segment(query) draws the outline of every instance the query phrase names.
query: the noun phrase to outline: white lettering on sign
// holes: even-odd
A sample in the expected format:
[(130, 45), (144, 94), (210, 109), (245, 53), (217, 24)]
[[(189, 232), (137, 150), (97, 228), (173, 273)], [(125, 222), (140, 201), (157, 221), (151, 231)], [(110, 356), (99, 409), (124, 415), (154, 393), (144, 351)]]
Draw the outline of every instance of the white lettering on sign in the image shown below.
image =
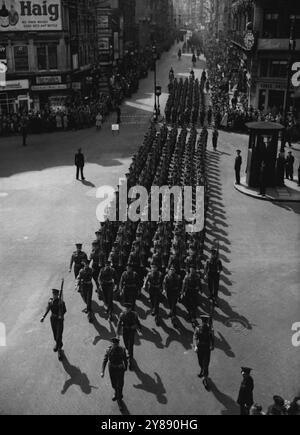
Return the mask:
[[(1, 11), (8, 17), (5, 25), (0, 25), (0, 32), (17, 31), (26, 31), (35, 30), (37, 31), (62, 30), (62, 21), (61, 0), (26, 0), (22, 1), (8, 0), (3, 0), (4, 4), (0, 12), (0, 22), (1, 20)], [(1, 1), (0, 3), (0, 9), (1, 7)]]
[(300, 62), (297, 62), (292, 65), (292, 70), (293, 72), (296, 71), (294, 75), (293, 73), (292, 80), (292, 85), (295, 87), (299, 87), (300, 85)]

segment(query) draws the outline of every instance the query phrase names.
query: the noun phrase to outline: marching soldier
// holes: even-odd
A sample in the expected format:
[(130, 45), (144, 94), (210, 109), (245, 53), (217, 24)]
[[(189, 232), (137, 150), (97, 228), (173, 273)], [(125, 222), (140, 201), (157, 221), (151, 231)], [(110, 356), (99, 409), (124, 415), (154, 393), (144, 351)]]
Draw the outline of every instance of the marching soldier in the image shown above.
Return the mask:
[(112, 321), (113, 319), (113, 313), (114, 309), (113, 300), (114, 289), (116, 285), (116, 271), (111, 266), (111, 262), (109, 258), (106, 262), (105, 268), (101, 269), (99, 277), (99, 283), (102, 289), (103, 293), (103, 299), (106, 306), (106, 311), (109, 316), (109, 320)]
[(169, 316), (172, 320), (173, 324), (176, 318), (176, 310), (178, 301), (180, 297), (180, 278), (176, 273), (176, 268), (174, 264), (173, 263), (167, 272), (167, 273), (164, 279), (163, 286), (163, 290), (165, 293), (167, 297), (170, 310), (170, 314)]
[(73, 265), (74, 263), (74, 272), (75, 278), (76, 280), (78, 276), (80, 271), (82, 268), (82, 262), (84, 261), (88, 261), (88, 258), (86, 253), (82, 251), (82, 247), (83, 245), (78, 243), (77, 245), (76, 243), (76, 251), (74, 252), (73, 253), (71, 258), (69, 272), (71, 273)]
[(62, 299), (62, 289), (61, 291), (54, 289), (52, 291), (53, 297), (49, 301), (44, 316), (40, 319), (42, 324), (51, 310), (51, 316), (50, 321), (55, 343), (54, 352), (58, 352), (58, 357), (61, 362), (63, 355), (62, 351), (63, 345), (62, 336), (63, 338), (64, 320), (64, 316), (67, 310), (64, 302)]
[(90, 257), (90, 263), (93, 273), (93, 279), (97, 287), (97, 292), (99, 292), (99, 286), (98, 279), (100, 271), (100, 264), (99, 266), (100, 260), (100, 248), (97, 240), (92, 243), (92, 251)]
[(200, 276), (196, 272), (195, 265), (192, 263), (187, 263), (188, 271), (184, 279), (182, 289), (182, 298), (185, 303), (186, 307), (188, 311), (190, 320), (194, 326), (196, 323), (196, 313), (198, 302), (198, 294), (202, 289)]
[(124, 303), (129, 303), (133, 305), (134, 308), (138, 294), (138, 276), (135, 271), (134, 273), (133, 267), (134, 269), (134, 264), (129, 262), (127, 266), (127, 269), (122, 275), (120, 283), (121, 296), (125, 297), (124, 298)]
[(206, 267), (205, 270), (205, 276), (207, 277), (208, 281), (208, 286), (210, 294), (211, 299), (214, 301), (215, 306), (219, 307), (218, 306), (218, 298), (220, 278), (220, 275), (223, 269), (223, 266), (221, 261), (219, 258), (218, 254), (218, 250), (215, 248), (213, 248), (212, 251), (211, 259), (207, 261)]
[(151, 270), (148, 274), (145, 280), (144, 286), (144, 290), (149, 292), (152, 309), (151, 315), (156, 317), (155, 318), (156, 325), (159, 326), (159, 307), (161, 295), (162, 287), (162, 274), (158, 269), (158, 265), (156, 261), (152, 261)]
[(129, 370), (133, 370), (133, 363), (134, 345), (135, 335), (137, 330), (141, 332), (142, 327), (137, 314), (133, 309), (133, 306), (130, 304), (125, 304), (126, 311), (121, 314), (118, 324), (117, 331), (118, 337), (123, 331), (123, 336), (124, 344), (127, 350), (129, 358)]
[(91, 324), (93, 320), (92, 305), (93, 283), (92, 281), (93, 277), (93, 272), (89, 265), (88, 261), (85, 261), (82, 263), (83, 267), (79, 274), (77, 280), (77, 286), (78, 290), (87, 306), (84, 312), (88, 315), (88, 319)]
[(119, 338), (113, 338), (112, 341), (113, 344), (109, 348), (106, 353), (103, 361), (101, 377), (104, 378), (105, 370), (108, 363), (109, 367), (109, 371), (111, 382), (112, 387), (115, 392), (115, 394), (112, 400), (118, 402), (119, 406), (121, 405), (123, 397), (123, 392), (125, 372), (127, 371), (128, 365), (126, 350), (120, 346), (120, 342)]
[(211, 357), (211, 353), (214, 349), (214, 333), (211, 325), (210, 324), (210, 316), (201, 316), (202, 324), (201, 326), (196, 327), (194, 334), (194, 349), (197, 354), (198, 358), (199, 365), (201, 369), (199, 376), (200, 378), (204, 378), (203, 383), (206, 389), (208, 388), (209, 365)]
[(251, 408), (254, 402), (253, 398), (254, 384), (253, 378), (251, 377), (251, 373), (252, 369), (243, 367), (241, 369), (241, 373), (243, 377), (243, 381), (242, 381), (241, 385), (237, 402), (240, 406), (240, 415), (249, 415), (250, 411)]

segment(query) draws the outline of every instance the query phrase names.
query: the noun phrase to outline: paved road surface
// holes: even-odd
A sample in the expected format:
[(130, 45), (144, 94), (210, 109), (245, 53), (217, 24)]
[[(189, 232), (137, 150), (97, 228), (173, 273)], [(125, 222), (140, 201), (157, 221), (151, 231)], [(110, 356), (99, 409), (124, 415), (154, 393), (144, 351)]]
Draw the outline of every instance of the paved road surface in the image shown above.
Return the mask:
[[(1, 218), (0, 251), (1, 268), (0, 321), (6, 325), (8, 346), (0, 348), (0, 413), (37, 414), (120, 414), (117, 406), (111, 401), (112, 393), (108, 377), (100, 378), (102, 358), (114, 331), (104, 316), (102, 304), (95, 301), (96, 325), (88, 325), (81, 300), (74, 290), (73, 277), (68, 275), (68, 263), (75, 242), (83, 242), (87, 251), (97, 226), (95, 211), (97, 205), (96, 188), (104, 184), (116, 185), (120, 176), (125, 174), (132, 154), (141, 143), (153, 106), (153, 72), (142, 82), (139, 93), (123, 105), (123, 123), (120, 136), (112, 136), (108, 123), (101, 133), (94, 129), (29, 137), (29, 148), (20, 147), (20, 138), (0, 139), (0, 212)], [(219, 153), (209, 155), (213, 200), (209, 218), (208, 241), (217, 236), (220, 240), (225, 271), (221, 289), (221, 304), (215, 324), (217, 348), (212, 357), (211, 374), (214, 383), (211, 394), (206, 392), (197, 376), (198, 368), (191, 346), (192, 330), (183, 315), (181, 333), (174, 331), (164, 312), (164, 322), (161, 328), (156, 327), (152, 317), (147, 316), (148, 307), (138, 302), (139, 311), (145, 332), (137, 341), (136, 356), (138, 367), (136, 372), (127, 374), (125, 393), (128, 414), (238, 414), (238, 408), (235, 402), (240, 381), (239, 366), (248, 365), (254, 368), (255, 399), (266, 407), (275, 393), (289, 398), (296, 393), (299, 370), (299, 350), (291, 345), (291, 324), (299, 320), (299, 205), (279, 205), (257, 201), (240, 195), (233, 187), (233, 163), (236, 147), (242, 148), (245, 160), (247, 141), (245, 136), (221, 133)], [(61, 365), (52, 351), (53, 344), (48, 320), (43, 326), (39, 322), (52, 288), (58, 286), (62, 277), (66, 278), (65, 297), (68, 310), (64, 336), (66, 359)], [(167, 78), (171, 65), (177, 74), (188, 74), (192, 60), (185, 55), (180, 63), (176, 57), (178, 48), (174, 47), (169, 53), (164, 54), (158, 65), (158, 76), (163, 87), (162, 106), (166, 100)], [(82, 184), (74, 180), (73, 155), (80, 145), (89, 160), (85, 170), (87, 182)], [(202, 59), (197, 75), (206, 64)]]

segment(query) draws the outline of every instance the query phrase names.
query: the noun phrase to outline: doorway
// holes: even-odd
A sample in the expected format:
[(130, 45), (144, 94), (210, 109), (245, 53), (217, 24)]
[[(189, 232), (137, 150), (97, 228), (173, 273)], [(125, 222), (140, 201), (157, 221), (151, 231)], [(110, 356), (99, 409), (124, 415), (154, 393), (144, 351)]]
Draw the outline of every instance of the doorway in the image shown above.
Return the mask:
[(273, 112), (271, 113), (278, 114), (279, 112), (283, 112), (285, 96), (285, 91), (275, 90), (270, 90), (269, 93), (269, 98), (268, 103), (269, 109)]

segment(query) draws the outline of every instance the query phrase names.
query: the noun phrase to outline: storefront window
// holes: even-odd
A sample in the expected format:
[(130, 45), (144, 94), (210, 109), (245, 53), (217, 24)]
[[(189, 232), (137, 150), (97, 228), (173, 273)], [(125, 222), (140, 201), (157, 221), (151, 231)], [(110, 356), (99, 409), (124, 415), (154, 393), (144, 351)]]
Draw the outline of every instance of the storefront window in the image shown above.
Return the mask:
[(28, 53), (28, 47), (26, 46), (18, 46), (14, 47), (14, 55), (15, 67), (15, 71), (19, 72), (20, 71), (27, 71), (29, 70)]

